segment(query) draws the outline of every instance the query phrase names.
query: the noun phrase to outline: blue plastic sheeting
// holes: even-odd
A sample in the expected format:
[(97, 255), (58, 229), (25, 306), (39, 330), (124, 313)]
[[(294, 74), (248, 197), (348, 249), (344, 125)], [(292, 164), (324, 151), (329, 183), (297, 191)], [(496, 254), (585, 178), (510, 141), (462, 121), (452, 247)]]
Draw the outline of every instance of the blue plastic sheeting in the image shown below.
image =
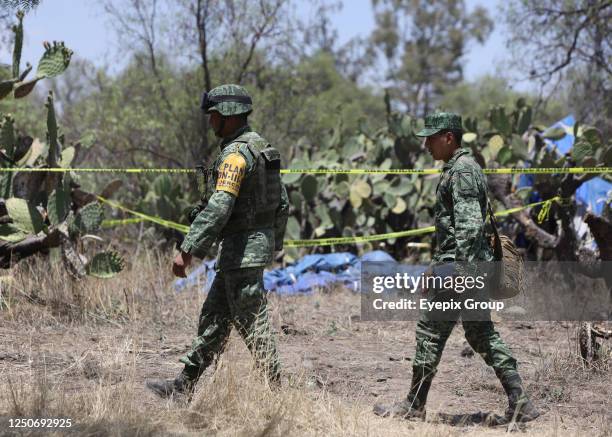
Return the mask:
[[(583, 205), (587, 210), (597, 215), (601, 215), (608, 198), (609, 193), (612, 189), (612, 184), (600, 177), (595, 177), (581, 185), (576, 192), (576, 199), (578, 203)], [(566, 130), (566, 134), (562, 139), (554, 141), (546, 140), (549, 147), (556, 147), (557, 152), (562, 155), (570, 152), (575, 140), (573, 133), (573, 129), (575, 122), (574, 116), (570, 115), (550, 126), (553, 127), (561, 127)], [(521, 175), (519, 180), (518, 187), (533, 186), (534, 175)], [(528, 202), (536, 202), (542, 200), (538, 193), (533, 192)]]
[(612, 189), (612, 183), (609, 182), (600, 177), (596, 177), (582, 184), (576, 192), (576, 196), (577, 200), (586, 205), (588, 205), (588, 210), (597, 215), (601, 215), (606, 204), (609, 198), (609, 194)]
[[(326, 288), (339, 285), (343, 285), (353, 291), (359, 291), (360, 287), (361, 262), (396, 262), (393, 257), (383, 251), (378, 250), (365, 253), (361, 258), (347, 252), (306, 255), (297, 262), (284, 268), (264, 271), (264, 286), (266, 290), (284, 294), (310, 293), (316, 288)], [(175, 281), (174, 288), (177, 292), (187, 287), (203, 284), (203, 291), (207, 293), (211, 286), (215, 276), (214, 261), (208, 261), (203, 263), (191, 272), (187, 278), (181, 278)]]

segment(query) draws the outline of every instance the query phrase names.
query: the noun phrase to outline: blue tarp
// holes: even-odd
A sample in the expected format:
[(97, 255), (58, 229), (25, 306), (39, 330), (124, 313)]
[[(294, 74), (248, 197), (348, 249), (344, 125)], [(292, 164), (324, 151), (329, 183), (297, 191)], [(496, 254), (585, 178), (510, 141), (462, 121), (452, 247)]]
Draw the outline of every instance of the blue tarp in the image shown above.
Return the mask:
[[(596, 177), (582, 184), (576, 192), (576, 199), (578, 203), (583, 205), (585, 209), (597, 215), (601, 215), (606, 202), (608, 198), (608, 194), (612, 189), (612, 184), (600, 177)], [(565, 129), (567, 134), (562, 139), (554, 141), (546, 140), (549, 147), (556, 147), (558, 153), (562, 155), (569, 153), (574, 144), (575, 138), (573, 134), (573, 128), (575, 124), (575, 119), (571, 114), (550, 127), (561, 127)], [(519, 180), (518, 187), (533, 186), (534, 175), (521, 175)], [(542, 200), (537, 193), (533, 193), (529, 201), (534, 202)]]
[[(266, 290), (284, 294), (307, 293), (318, 287), (323, 288), (338, 285), (342, 285), (354, 291), (359, 291), (361, 262), (397, 262), (389, 254), (383, 251), (378, 250), (366, 253), (360, 257), (347, 252), (306, 255), (297, 262), (284, 268), (275, 269), (264, 272), (264, 286)], [(174, 289), (180, 291), (187, 287), (202, 284), (202, 290), (208, 293), (215, 276), (214, 261), (206, 261), (191, 272), (188, 277), (175, 280)]]

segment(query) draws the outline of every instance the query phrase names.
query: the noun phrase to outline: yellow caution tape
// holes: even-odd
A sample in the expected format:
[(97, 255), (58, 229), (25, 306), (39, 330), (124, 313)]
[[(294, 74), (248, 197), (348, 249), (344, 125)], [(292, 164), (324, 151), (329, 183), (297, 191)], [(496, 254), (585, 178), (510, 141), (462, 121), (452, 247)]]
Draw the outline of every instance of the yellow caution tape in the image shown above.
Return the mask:
[[(432, 169), (390, 169), (384, 170), (380, 169), (281, 169), (281, 174), (289, 174), (293, 173), (306, 174), (339, 174), (356, 175), (379, 174), (418, 174), (422, 175), (439, 174), (443, 170), (434, 168)], [(483, 169), (484, 174), (561, 174), (612, 173), (612, 167), (583, 167), (543, 168), (526, 168), (511, 168)]]
[[(93, 173), (175, 173), (181, 174), (196, 173), (196, 169), (154, 168), (32, 168), (10, 167), (8, 168), (0, 168), (0, 172), (70, 172)], [(433, 168), (431, 169), (389, 169), (385, 170), (379, 169), (281, 169), (280, 174), (339, 174), (356, 175), (379, 174), (395, 174), (399, 175), (406, 174), (428, 175), (441, 173), (441, 169)], [(564, 167), (562, 168), (509, 168), (483, 169), (484, 174), (563, 174), (612, 173), (612, 167)]]
[(145, 221), (145, 219), (140, 217), (136, 217), (138, 218), (118, 219), (113, 219), (103, 220), (102, 223), (102, 227), (104, 227), (108, 228), (117, 226), (122, 225), (132, 224), (139, 223)]
[(95, 196), (103, 203), (105, 203), (112, 207), (116, 208), (129, 213), (143, 219), (169, 228), (174, 229), (186, 234), (189, 230), (189, 226), (184, 225), (174, 222), (145, 214), (140, 212), (134, 211), (122, 205), (104, 198), (100, 196)]
[[(365, 236), (338, 237), (304, 240), (284, 240), (284, 247), (301, 247), (324, 246), (346, 244), (360, 244), (368, 242), (384, 240), (396, 238), (416, 236), (434, 232), (435, 226), (427, 227), (403, 231)], [(189, 231), (189, 226), (166, 220), (129, 209), (115, 202), (97, 196), (100, 201), (116, 208), (137, 216), (141, 219), (145, 220), (180, 231), (185, 234)], [(557, 196), (550, 199), (533, 203), (526, 205), (505, 210), (495, 213), (495, 216), (504, 216), (518, 212), (536, 206), (550, 204), (563, 200), (561, 197)]]
[[(298, 247), (321, 246), (344, 244), (357, 244), (372, 241), (376, 241), (404, 237), (421, 235), (434, 232), (436, 226), (430, 226), (411, 230), (367, 236), (348, 237), (328, 238), (308, 240), (285, 240), (283, 244), (287, 247)], [(536, 206), (550, 204), (555, 201), (560, 201), (561, 197), (557, 196), (556, 197), (543, 201), (533, 203), (519, 207), (517, 207), (495, 213), (496, 217), (506, 216)]]
[(552, 204), (555, 201), (560, 201), (561, 197), (557, 196), (555, 197), (550, 199), (542, 203), (542, 207), (539, 212), (537, 218), (538, 223), (541, 224), (548, 218)]
[(327, 246), (331, 245), (348, 244), (357, 244), (375, 241), (404, 237), (415, 236), (430, 233), (435, 231), (435, 226), (428, 227), (390, 233), (365, 236), (343, 237), (306, 240), (284, 240), (284, 246), (289, 247)]
[(196, 169), (185, 169), (163, 168), (60, 168), (37, 168), (9, 167), (7, 168), (0, 168), (0, 172), (44, 172), (61, 173), (70, 172), (93, 173), (195, 173)]
[(533, 203), (519, 207), (512, 208), (495, 213), (495, 216), (506, 216), (530, 208), (541, 205), (552, 204), (552, 202), (560, 202), (564, 199), (559, 196), (552, 197), (554, 198), (546, 200)]

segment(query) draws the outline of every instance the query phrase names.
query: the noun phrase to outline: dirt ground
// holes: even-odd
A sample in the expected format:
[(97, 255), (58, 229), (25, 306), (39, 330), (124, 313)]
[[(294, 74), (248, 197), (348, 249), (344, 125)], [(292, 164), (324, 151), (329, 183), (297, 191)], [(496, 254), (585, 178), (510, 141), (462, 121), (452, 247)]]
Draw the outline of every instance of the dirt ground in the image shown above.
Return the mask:
[[(506, 428), (488, 428), (482, 425), (450, 425), (435, 423), (435, 413), (462, 415), (491, 411), (502, 415), (507, 401), (493, 372), (477, 354), (471, 354), (459, 324), (449, 340), (429, 397), (427, 422), (377, 418), (371, 411), (374, 402), (392, 402), (407, 394), (415, 345), (414, 322), (360, 322), (360, 296), (343, 289), (291, 297), (270, 296), (272, 315), (283, 366), (283, 389), (272, 393), (252, 370), (249, 353), (235, 332), (219, 364), (204, 375), (192, 402), (159, 400), (144, 387), (146, 377), (172, 377), (181, 369), (178, 358), (188, 350), (204, 295), (195, 288), (176, 294), (170, 288), (171, 278), (150, 272), (145, 280), (130, 276), (121, 283), (97, 289), (99, 302), (87, 301), (73, 290), (70, 297), (65, 278), (47, 285), (64, 291), (36, 291), (28, 280), (18, 277), (12, 287), (3, 286), (4, 307), (0, 313), (0, 435), (36, 434), (37, 430), (11, 428), (8, 419), (19, 417), (71, 417), (74, 424), (70, 431), (79, 435), (496, 435), (506, 432)], [(543, 415), (536, 421), (521, 427), (518, 431), (538, 435), (612, 435), (612, 384), (609, 360), (593, 370), (585, 367), (576, 354), (576, 323), (535, 323), (501, 322), (495, 325), (517, 358), (528, 391)], [(78, 319), (57, 303), (62, 300), (74, 299), (67, 307), (87, 316)], [(116, 299), (105, 300), (105, 294), (112, 294)], [(22, 272), (32, 276), (36, 271)]]

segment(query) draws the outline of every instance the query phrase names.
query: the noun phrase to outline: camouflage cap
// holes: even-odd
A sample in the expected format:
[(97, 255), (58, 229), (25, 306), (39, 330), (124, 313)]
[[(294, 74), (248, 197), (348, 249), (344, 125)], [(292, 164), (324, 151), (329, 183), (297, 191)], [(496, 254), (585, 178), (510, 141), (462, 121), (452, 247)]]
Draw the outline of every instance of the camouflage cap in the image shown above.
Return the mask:
[(427, 137), (435, 134), (443, 130), (449, 129), (450, 130), (463, 130), (461, 116), (455, 113), (443, 112), (432, 114), (425, 117), (425, 127), (415, 135), (419, 137)]
[(233, 84), (227, 84), (213, 88), (209, 93), (203, 93), (201, 107), (207, 114), (212, 111), (216, 111), (225, 116), (244, 114), (248, 114), (252, 112), (252, 100), (245, 88), (241, 86)]

